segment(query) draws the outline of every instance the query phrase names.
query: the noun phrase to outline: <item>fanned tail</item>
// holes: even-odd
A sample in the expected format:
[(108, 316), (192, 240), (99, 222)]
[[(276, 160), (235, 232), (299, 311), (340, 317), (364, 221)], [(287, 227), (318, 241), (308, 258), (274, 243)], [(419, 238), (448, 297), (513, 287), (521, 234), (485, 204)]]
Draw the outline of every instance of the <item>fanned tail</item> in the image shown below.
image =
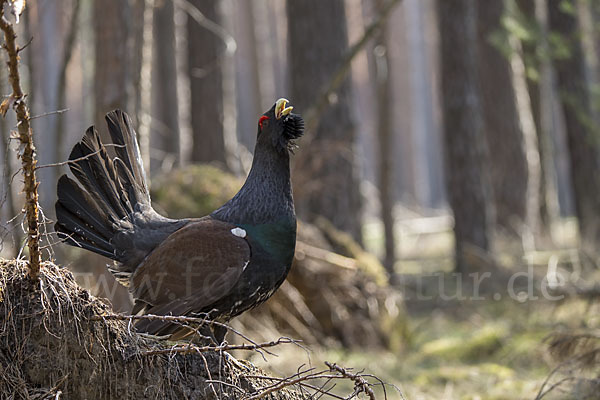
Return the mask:
[(116, 110), (107, 114), (106, 118), (116, 157), (112, 159), (94, 127), (88, 129), (80, 142), (75, 145), (69, 157), (69, 168), (79, 183), (64, 175), (58, 180), (56, 211), (57, 221), (55, 229), (66, 243), (86, 249), (122, 263), (110, 270), (121, 280), (128, 277), (143, 258), (159, 243), (167, 236), (186, 222), (170, 220), (159, 215), (152, 208), (144, 170), (136, 137), (130, 118), (122, 111)]

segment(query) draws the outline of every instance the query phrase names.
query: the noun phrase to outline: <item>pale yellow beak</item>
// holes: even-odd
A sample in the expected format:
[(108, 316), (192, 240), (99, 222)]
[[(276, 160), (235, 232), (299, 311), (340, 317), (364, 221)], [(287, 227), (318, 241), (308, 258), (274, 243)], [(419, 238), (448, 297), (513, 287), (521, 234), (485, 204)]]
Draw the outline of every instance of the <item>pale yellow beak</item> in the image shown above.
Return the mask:
[(289, 102), (286, 98), (281, 98), (277, 100), (275, 108), (275, 115), (276, 119), (280, 119), (283, 116), (290, 114), (293, 109), (293, 107), (292, 106), (286, 107)]

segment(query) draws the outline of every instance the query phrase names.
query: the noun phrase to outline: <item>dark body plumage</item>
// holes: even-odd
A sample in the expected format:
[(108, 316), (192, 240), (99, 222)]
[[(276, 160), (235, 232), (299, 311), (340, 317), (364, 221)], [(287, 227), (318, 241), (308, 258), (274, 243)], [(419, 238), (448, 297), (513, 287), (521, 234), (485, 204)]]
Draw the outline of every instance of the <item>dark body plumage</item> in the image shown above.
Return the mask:
[[(115, 154), (112, 158), (92, 126), (70, 154), (70, 168), (79, 184), (65, 175), (58, 181), (57, 221), (55, 229), (68, 244), (84, 248), (115, 260), (115, 264), (109, 268), (120, 282), (128, 286), (135, 300), (133, 312), (160, 315), (209, 315), (210, 319), (227, 320), (261, 303), (270, 297), (286, 278), (293, 260), (296, 234), (296, 224), (289, 169), (290, 150), (294, 140), (302, 135), (303, 125), (301, 117), (290, 113), (292, 107), (286, 108), (287, 101), (279, 100), (260, 120), (252, 168), (243, 187), (231, 200), (207, 217), (178, 220), (168, 219), (155, 212), (152, 207), (134, 130), (127, 115), (117, 109), (106, 116)], [(159, 335), (172, 334), (172, 338), (180, 338), (190, 332), (178, 326), (161, 321), (141, 320), (136, 323), (138, 331)]]

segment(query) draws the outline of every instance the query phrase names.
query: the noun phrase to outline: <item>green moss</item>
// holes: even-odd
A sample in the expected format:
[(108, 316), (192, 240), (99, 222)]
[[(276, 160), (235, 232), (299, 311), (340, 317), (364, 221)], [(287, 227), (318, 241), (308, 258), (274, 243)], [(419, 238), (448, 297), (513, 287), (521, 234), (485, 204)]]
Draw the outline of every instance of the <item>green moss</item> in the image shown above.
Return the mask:
[(200, 217), (210, 213), (227, 201), (238, 191), (242, 183), (238, 178), (214, 166), (208, 165), (193, 165), (181, 169), (175, 170), (168, 174), (159, 177), (153, 181), (151, 193), (155, 208), (165, 212), (171, 218)]
[(507, 334), (506, 330), (496, 326), (487, 326), (466, 337), (457, 336), (453, 337), (445, 337), (428, 342), (422, 346), (422, 353), (428, 356), (450, 360), (475, 361), (488, 358), (502, 348), (503, 341)]

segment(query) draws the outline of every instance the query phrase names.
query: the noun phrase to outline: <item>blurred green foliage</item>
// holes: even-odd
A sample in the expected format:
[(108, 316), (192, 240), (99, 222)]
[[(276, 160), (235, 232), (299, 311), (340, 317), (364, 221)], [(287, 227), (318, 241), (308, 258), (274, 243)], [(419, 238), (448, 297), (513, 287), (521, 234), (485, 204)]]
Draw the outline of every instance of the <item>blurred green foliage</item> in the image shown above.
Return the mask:
[(201, 217), (209, 214), (222, 205), (234, 195), (242, 185), (242, 181), (231, 174), (211, 165), (192, 165), (181, 169), (176, 169), (167, 174), (157, 177), (152, 183), (151, 196), (154, 202), (153, 206), (160, 212), (164, 212), (171, 218)]

